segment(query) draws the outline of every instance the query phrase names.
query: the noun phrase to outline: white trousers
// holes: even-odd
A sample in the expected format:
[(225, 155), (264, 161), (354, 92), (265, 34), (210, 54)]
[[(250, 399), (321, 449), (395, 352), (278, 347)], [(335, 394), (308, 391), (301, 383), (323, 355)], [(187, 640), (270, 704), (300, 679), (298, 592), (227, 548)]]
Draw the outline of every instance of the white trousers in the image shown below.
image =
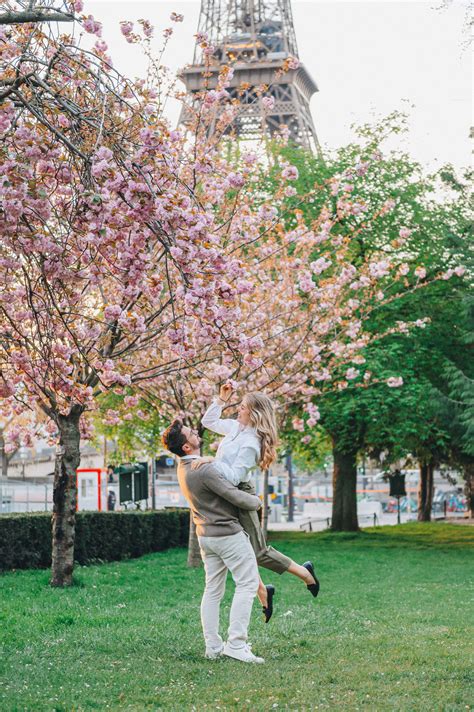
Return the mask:
[(236, 587), (231, 607), (227, 642), (230, 647), (241, 648), (246, 645), (248, 628), (254, 599), (258, 589), (259, 581), (258, 568), (254, 551), (247, 536), (241, 531), (234, 535), (219, 537), (198, 537), (202, 558), (204, 563), (206, 578), (205, 589), (201, 604), (201, 619), (207, 651), (218, 651), (222, 648), (223, 642), (219, 634), (219, 623), (220, 603), (224, 595), (228, 569), (231, 573)]

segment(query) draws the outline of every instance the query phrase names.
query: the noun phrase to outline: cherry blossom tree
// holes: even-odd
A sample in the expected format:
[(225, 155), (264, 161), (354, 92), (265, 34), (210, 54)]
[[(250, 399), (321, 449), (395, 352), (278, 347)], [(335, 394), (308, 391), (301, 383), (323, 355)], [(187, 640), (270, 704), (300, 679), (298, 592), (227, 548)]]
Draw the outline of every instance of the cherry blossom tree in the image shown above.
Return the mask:
[[(75, 480), (81, 435), (86, 434), (87, 422), (83, 414), (94, 409), (98, 394), (165, 377), (201, 360), (201, 350), (222, 340), (239, 348), (240, 327), (236, 296), (251, 289), (240, 255), (226, 251), (229, 225), (220, 224), (205, 195), (205, 187), (214, 180), (224, 191), (234, 178), (217, 153), (207, 153), (205, 146), (190, 149), (181, 133), (172, 130), (160, 114), (159, 93), (148, 80), (129, 81), (114, 70), (97, 20), (83, 14), (74, 23), (97, 39), (93, 49), (85, 50), (73, 35), (56, 35), (48, 24), (18, 22), (1, 31), (0, 48), (2, 63), (0, 117), (1, 132), (0, 175), (1, 194), (0, 301), (1, 328), (0, 389), (4, 411), (13, 414), (40, 408), (49, 418), (48, 431), (58, 439), (54, 492), (52, 585), (69, 585), (72, 581), (76, 497)], [(146, 40), (153, 33), (150, 23), (142, 22), (141, 33)], [(81, 2), (70, 3), (70, 12), (81, 12)]]

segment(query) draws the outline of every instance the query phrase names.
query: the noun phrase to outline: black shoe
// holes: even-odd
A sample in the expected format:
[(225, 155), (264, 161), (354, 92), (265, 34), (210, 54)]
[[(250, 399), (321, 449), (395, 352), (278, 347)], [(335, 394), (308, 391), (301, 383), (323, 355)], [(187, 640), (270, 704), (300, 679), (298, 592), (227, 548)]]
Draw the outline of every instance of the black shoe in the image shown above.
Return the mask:
[(262, 606), (262, 610), (265, 618), (265, 623), (268, 623), (273, 613), (273, 597), (275, 593), (275, 587), (272, 585), (266, 585), (265, 587), (267, 591), (267, 606)]
[(320, 589), (320, 583), (315, 573), (313, 563), (310, 561), (308, 561), (303, 564), (304, 569), (305, 567), (313, 577), (316, 583), (307, 585), (307, 589), (312, 593), (313, 597), (317, 597)]

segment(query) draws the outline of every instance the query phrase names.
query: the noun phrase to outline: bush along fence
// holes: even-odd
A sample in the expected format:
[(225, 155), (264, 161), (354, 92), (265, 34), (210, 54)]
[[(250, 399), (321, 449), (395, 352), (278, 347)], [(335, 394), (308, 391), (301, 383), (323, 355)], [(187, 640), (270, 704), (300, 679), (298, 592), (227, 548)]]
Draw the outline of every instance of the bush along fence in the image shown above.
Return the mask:
[[(145, 512), (81, 512), (76, 515), (75, 561), (80, 565), (132, 558), (173, 547), (183, 547), (187, 545), (189, 533), (189, 509), (174, 509)], [(7, 515), (0, 517), (0, 571), (31, 568), (48, 568), (51, 564), (51, 514), (43, 513)]]

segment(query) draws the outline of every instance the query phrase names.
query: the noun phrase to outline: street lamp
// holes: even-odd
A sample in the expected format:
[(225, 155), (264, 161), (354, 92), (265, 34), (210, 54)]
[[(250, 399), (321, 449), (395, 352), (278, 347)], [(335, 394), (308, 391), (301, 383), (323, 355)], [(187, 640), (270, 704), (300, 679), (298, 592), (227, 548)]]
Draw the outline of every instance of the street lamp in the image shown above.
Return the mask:
[(21, 461), (22, 465), (22, 479), (25, 480), (25, 467), (26, 461), (28, 458), (28, 450), (26, 447), (22, 446), (19, 450), (19, 457)]

